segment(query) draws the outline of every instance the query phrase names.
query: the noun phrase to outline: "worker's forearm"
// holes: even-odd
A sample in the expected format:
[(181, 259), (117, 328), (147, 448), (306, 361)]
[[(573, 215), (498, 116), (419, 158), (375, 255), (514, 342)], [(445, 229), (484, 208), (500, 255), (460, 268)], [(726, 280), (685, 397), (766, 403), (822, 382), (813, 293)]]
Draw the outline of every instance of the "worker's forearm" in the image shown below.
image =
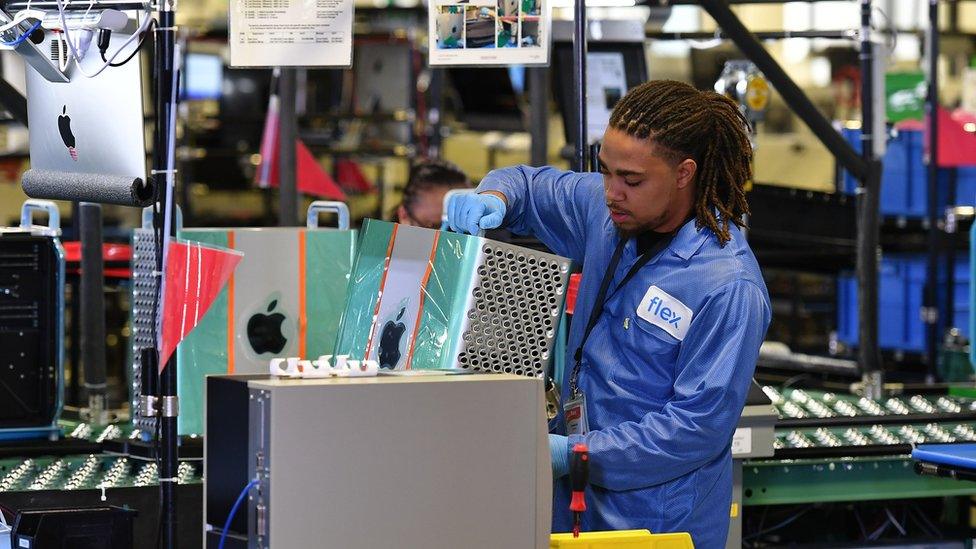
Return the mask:
[(503, 201), (507, 208), (509, 205), (509, 201), (505, 194), (501, 192), (497, 191), (493, 191), (489, 190), (490, 191), (483, 191), (479, 194), (488, 194), (497, 197)]
[(557, 170), (551, 167), (532, 168), (528, 165), (494, 170), (485, 176), (478, 188), (478, 192), (492, 194), (505, 201), (507, 210), (503, 226), (518, 234), (528, 234), (536, 237), (556, 253), (582, 262), (585, 239), (584, 229), (586, 218), (593, 203), (602, 204), (598, 197), (602, 192), (602, 186), (596, 181), (587, 179), (595, 174), (580, 174)]

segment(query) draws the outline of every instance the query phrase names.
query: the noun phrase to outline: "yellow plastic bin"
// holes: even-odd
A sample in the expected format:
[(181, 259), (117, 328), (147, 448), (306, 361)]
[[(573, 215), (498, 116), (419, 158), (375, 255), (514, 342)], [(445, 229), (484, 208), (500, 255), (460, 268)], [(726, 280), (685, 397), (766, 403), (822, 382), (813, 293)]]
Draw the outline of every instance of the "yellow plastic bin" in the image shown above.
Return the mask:
[(646, 530), (627, 530), (625, 531), (595, 532), (581, 533), (579, 538), (574, 538), (571, 533), (551, 534), (550, 549), (690, 549), (695, 548), (689, 533), (675, 533), (653, 534)]

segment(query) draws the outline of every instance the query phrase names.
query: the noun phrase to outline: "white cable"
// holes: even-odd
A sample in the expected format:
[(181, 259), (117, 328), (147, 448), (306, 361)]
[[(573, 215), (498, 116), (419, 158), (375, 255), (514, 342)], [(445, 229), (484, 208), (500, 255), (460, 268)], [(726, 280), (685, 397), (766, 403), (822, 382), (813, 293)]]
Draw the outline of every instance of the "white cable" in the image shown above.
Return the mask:
[(151, 14), (148, 10), (140, 26), (106, 61), (99, 69), (92, 74), (86, 72), (81, 62), (82, 58), (77, 52), (70, 37), (65, 18), (65, 7), (62, 0), (56, 0), (58, 5), (60, 21), (66, 44), (71, 55), (77, 62), (77, 67), (80, 73), (89, 78), (94, 78), (111, 65), (119, 54), (145, 31), (148, 27), (152, 19)]
[(43, 11), (35, 10), (28, 8), (17, 13), (10, 22), (0, 26), (0, 34), (20, 25), (26, 20), (32, 18), (42, 20), (45, 14)]
[(701, 50), (709, 49), (717, 47), (721, 45), (723, 41), (721, 38), (714, 38), (705, 40), (691, 39), (685, 39), (691, 48)]
[(59, 35), (54, 37), (57, 44), (58, 50), (58, 62), (60, 71), (64, 73), (70, 65), (71, 58), (67, 56), (63, 42), (67, 41), (62, 39)]

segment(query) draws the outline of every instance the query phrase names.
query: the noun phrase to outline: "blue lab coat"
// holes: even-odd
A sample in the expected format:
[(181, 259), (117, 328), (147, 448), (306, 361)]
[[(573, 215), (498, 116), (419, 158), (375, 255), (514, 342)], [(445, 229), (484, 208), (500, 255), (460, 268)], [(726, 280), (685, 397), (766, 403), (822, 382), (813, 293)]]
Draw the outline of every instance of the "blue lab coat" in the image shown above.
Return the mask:
[[(760, 269), (741, 231), (730, 226), (732, 240), (723, 248), (709, 228), (697, 229), (693, 219), (678, 230), (670, 244), (618, 291), (614, 290), (639, 257), (633, 238), (627, 243), (607, 295), (606, 304), (584, 347), (579, 385), (585, 396), (590, 433), (569, 436), (569, 448), (581, 441), (588, 445), (591, 458), (588, 509), (582, 520), (583, 531), (647, 529), (653, 532), (690, 532), (698, 549), (724, 548), (729, 527), (732, 492), (731, 440), (747, 395), (759, 350), (771, 318), (771, 307)], [(568, 383), (575, 353), (619, 237), (605, 204), (601, 175), (522, 166), (492, 171), (477, 189), (500, 191), (509, 199), (504, 226), (519, 234), (532, 234), (557, 253), (584, 264), (570, 335), (562, 387), (563, 402), (569, 398)], [(557, 480), (554, 491), (553, 532), (564, 532), (572, 529), (568, 477)], [(563, 417), (555, 419), (555, 432), (565, 432)]]

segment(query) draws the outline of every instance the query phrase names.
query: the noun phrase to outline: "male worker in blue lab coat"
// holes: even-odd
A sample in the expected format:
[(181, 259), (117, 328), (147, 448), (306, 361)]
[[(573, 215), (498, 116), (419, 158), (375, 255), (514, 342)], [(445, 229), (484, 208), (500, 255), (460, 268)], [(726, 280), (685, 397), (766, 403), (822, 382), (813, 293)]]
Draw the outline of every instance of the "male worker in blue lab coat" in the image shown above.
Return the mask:
[(771, 313), (767, 291), (756, 260), (738, 226), (748, 209), (743, 187), (751, 178), (752, 151), (745, 119), (734, 102), (713, 92), (701, 92), (681, 82), (652, 81), (630, 91), (614, 108), (599, 156), (601, 173), (577, 173), (525, 166), (492, 171), (480, 184), (477, 194), (459, 195), (449, 203), (449, 223), (456, 231), (471, 233), (503, 225), (516, 233), (534, 235), (557, 253), (583, 263), (583, 274), (569, 340), (567, 364), (574, 367), (562, 377), (562, 412), (550, 440), (555, 486), (553, 532), (570, 531), (568, 458), (575, 443), (586, 442), (590, 456), (590, 484), (582, 530), (648, 529), (654, 532), (690, 532), (697, 548), (723, 548), (730, 520), (732, 471), (730, 443), (745, 400)]

